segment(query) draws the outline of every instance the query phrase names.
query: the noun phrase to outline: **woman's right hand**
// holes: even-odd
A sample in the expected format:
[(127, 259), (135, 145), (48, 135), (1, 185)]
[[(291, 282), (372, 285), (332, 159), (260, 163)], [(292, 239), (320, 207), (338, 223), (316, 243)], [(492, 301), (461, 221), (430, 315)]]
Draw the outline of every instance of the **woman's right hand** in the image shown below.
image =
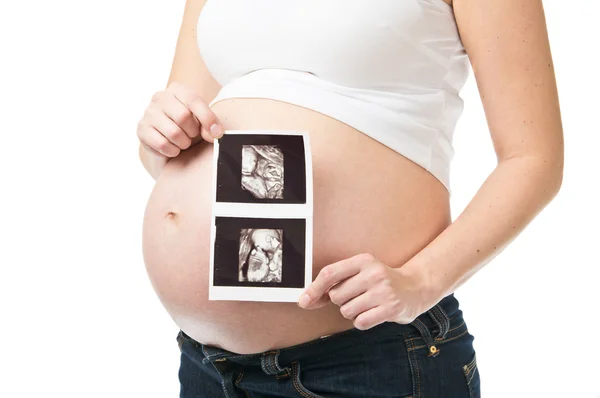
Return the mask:
[(170, 158), (178, 156), (181, 151), (202, 140), (213, 143), (215, 138), (220, 138), (223, 133), (223, 129), (216, 116), (199, 94), (186, 85), (173, 81), (165, 90), (155, 93), (142, 118), (138, 124), (137, 135), (143, 148), (166, 161)]

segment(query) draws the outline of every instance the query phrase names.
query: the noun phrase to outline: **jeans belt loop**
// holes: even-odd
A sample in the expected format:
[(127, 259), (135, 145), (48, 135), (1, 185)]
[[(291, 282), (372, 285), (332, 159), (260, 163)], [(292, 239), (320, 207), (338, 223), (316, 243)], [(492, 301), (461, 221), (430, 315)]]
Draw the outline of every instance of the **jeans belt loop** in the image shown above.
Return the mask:
[(431, 308), (428, 312), (431, 317), (437, 325), (439, 329), (436, 339), (441, 339), (445, 338), (449, 330), (450, 326), (450, 320), (448, 316), (440, 305), (436, 304), (435, 306)]
[(271, 351), (263, 352), (261, 356), (261, 367), (265, 374), (270, 375), (274, 375), (279, 376), (289, 374), (289, 367), (282, 368), (278, 361), (280, 351), (278, 350)]

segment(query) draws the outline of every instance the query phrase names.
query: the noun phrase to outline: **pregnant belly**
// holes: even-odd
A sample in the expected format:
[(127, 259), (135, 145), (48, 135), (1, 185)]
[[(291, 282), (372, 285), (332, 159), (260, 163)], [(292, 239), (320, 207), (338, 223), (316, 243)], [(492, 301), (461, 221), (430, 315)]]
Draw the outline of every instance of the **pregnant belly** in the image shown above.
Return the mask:
[[(271, 100), (253, 99), (229, 99), (217, 103), (212, 107), (226, 129), (269, 129), (306, 131), (310, 134), (314, 180), (314, 221), (313, 278), (327, 264), (365, 252), (371, 253), (390, 266), (399, 267), (438, 235), (451, 222), (447, 192), (440, 182), (424, 169), (395, 152), (346, 125), (307, 109)], [(146, 207), (143, 229), (143, 255), (149, 277), (160, 300), (178, 327), (196, 340), (240, 353), (252, 353), (296, 344), (350, 328), (352, 323), (340, 315), (338, 307), (332, 304), (318, 310), (305, 310), (292, 303), (208, 301), (210, 239), (212, 162), (213, 146), (202, 142), (190, 148), (168, 162), (156, 183)]]

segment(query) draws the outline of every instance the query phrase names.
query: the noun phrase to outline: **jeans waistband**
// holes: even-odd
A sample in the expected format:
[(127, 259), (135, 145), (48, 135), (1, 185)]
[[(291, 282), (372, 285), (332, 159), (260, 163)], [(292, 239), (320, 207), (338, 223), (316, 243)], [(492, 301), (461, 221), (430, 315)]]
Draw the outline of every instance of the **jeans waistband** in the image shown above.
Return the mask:
[(293, 346), (252, 354), (239, 354), (213, 346), (200, 344), (204, 356), (203, 363), (216, 362), (227, 360), (245, 365), (260, 365), (266, 373), (276, 374), (285, 370), (278, 364), (286, 364), (309, 356), (313, 357), (345, 347), (391, 336), (397, 336), (415, 332), (415, 328), (420, 332), (427, 344), (433, 345), (433, 339), (430, 333), (436, 333), (436, 337), (443, 337), (448, 332), (450, 321), (460, 310), (458, 302), (453, 293), (444, 298), (432, 308), (418, 317), (411, 324), (400, 324), (393, 322), (386, 322), (364, 331), (354, 328)]

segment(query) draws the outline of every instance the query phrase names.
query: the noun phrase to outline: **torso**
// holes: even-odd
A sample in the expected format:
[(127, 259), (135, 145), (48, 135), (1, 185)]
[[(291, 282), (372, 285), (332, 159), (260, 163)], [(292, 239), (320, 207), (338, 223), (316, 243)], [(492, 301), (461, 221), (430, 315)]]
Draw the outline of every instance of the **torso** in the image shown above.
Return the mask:
[[(299, 130), (309, 132), (313, 159), (314, 189), (314, 234), (313, 277), (327, 264), (364, 252), (371, 253), (390, 266), (399, 267), (426, 245), (448, 226), (451, 221), (448, 192), (432, 174), (396, 152), (352, 128), (331, 118), (301, 107), (266, 99), (228, 99), (216, 103), (213, 108), (226, 129), (256, 129)], [(352, 322), (342, 317), (337, 306), (331, 304), (319, 310), (305, 310), (292, 303), (208, 301), (209, 247), (211, 209), (212, 145), (201, 143), (183, 152), (167, 164), (157, 181), (146, 208), (143, 233), (143, 252), (149, 276), (161, 301), (177, 325), (196, 341), (221, 347), (239, 353), (252, 353), (292, 345), (351, 328)]]

